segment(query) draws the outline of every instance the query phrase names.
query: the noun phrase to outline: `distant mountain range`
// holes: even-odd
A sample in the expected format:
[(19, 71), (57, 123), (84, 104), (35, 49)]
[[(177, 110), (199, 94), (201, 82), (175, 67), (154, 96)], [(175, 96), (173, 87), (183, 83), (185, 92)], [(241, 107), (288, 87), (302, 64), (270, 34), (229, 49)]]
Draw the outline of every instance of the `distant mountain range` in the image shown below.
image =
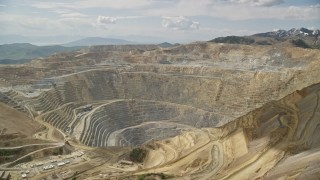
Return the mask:
[[(141, 44), (139, 43), (122, 39), (111, 38), (93, 37), (89, 37), (85, 38), (64, 44), (61, 45), (64, 46), (68, 47), (79, 46), (86, 46), (103, 45), (120, 45), (137, 44)], [(179, 45), (181, 45), (177, 43), (173, 44), (166, 42), (162, 42), (164, 43), (156, 44), (160, 47), (165, 48), (174, 47)], [(146, 43), (149, 44), (151, 43)]]
[[(120, 39), (94, 37), (85, 38), (61, 45), (39, 46), (28, 43), (16, 43), (0, 45), (0, 64), (19, 64), (28, 62), (35, 58), (44, 57), (50, 56), (55, 53), (66, 52), (78, 50), (87, 46), (96, 45), (108, 45), (112, 44), (119, 45), (128, 44), (132, 44), (135, 42), (132, 42)], [(20, 41), (26, 41), (29, 39), (22, 36), (21, 37)], [(6, 40), (3, 35), (0, 39), (6, 42)], [(12, 37), (7, 36), (7, 40), (11, 39), (12, 41)], [(20, 36), (14, 36), (13, 38), (16, 38)]]
[[(17, 43), (0, 45), (0, 64), (12, 64), (29, 62), (32, 59), (40, 57), (46, 57), (56, 53), (78, 50), (87, 46), (100, 45), (115, 45), (138, 44), (138, 43), (132, 41), (128, 41), (123, 39), (109, 38), (95, 37), (89, 37), (78, 40), (60, 45), (44, 46), (39, 46), (33, 45), (29, 43)], [(255, 34), (250, 36), (234, 36), (220, 37), (209, 41), (209, 42), (222, 43), (240, 44), (255, 45), (273, 45), (281, 43), (285, 46), (295, 46), (305, 48), (313, 48), (320, 49), (320, 30), (312, 30), (305, 28), (300, 28), (298, 29), (294, 28), (289, 30), (280, 30), (262, 33)], [(173, 44), (166, 42), (157, 45), (162, 48), (167, 48), (174, 47), (180, 45), (179, 43)], [(10, 37), (8, 36), (0, 36), (0, 42), (6, 42), (11, 38), (11, 40), (16, 38), (19, 36)], [(27, 41), (28, 39), (21, 36), (21, 41)], [(50, 38), (46, 40), (54, 40)]]
[(173, 44), (166, 42), (164, 42), (156, 45), (160, 46), (158, 47), (164, 48), (168, 48), (175, 47), (181, 45), (178, 43)]
[[(35, 58), (46, 57), (56, 53), (72, 51), (87, 47), (87, 46), (102, 45), (117, 45), (138, 44), (134, 42), (121, 39), (110, 38), (94, 37), (85, 38), (60, 45), (43, 46), (39, 46), (28, 43), (16, 43), (0, 45), (0, 64), (17, 64), (26, 63), (30, 61)], [(172, 44), (165, 42), (157, 45), (160, 47), (167, 48), (177, 46), (180, 44)], [(28, 40), (21, 36), (22, 41)], [(1, 41), (1, 36), (0, 39)]]
[(314, 30), (310, 30), (306, 28), (292, 28), (294, 29), (286, 30), (279, 30), (268, 32), (255, 34), (250, 36), (233, 36), (221, 37), (210, 40), (210, 42), (221, 43), (241, 44), (254, 45), (252, 44), (261, 45), (273, 45), (279, 43), (285, 43), (289, 45), (305, 48), (311, 48), (320, 49), (320, 30), (318, 29)]
[(57, 45), (66, 43), (80, 39), (85, 37), (79, 36), (69, 36), (65, 35), (51, 36), (31, 36), (13, 35), (0, 35), (0, 45), (6, 44), (23, 43), (28, 43), (42, 46), (43, 45)]
[(134, 44), (138, 44), (134, 42), (121, 39), (108, 38), (96, 37), (89, 37), (75, 41), (68, 43), (62, 45), (67, 47), (80, 46), (84, 46), (101, 45), (117, 45)]
[(298, 29), (294, 28), (287, 31), (285, 30), (278, 30), (270, 32), (254, 34), (253, 36), (262, 37), (282, 38), (286, 38), (299, 37), (305, 37), (309, 36), (314, 37), (319, 37), (320, 35), (320, 30), (318, 29), (314, 30), (310, 30), (306, 28), (302, 28)]
[[(83, 47), (66, 47), (57, 45), (51, 46), (38, 46), (27, 43), (13, 43), (15, 44), (10, 44), (0, 45), (0, 64), (9, 64), (21, 62), (23, 63), (29, 61), (27, 60), (33, 59), (39, 57), (45, 57), (51, 55), (55, 53), (72, 51), (81, 49)], [(15, 62), (12, 61), (14, 60)]]

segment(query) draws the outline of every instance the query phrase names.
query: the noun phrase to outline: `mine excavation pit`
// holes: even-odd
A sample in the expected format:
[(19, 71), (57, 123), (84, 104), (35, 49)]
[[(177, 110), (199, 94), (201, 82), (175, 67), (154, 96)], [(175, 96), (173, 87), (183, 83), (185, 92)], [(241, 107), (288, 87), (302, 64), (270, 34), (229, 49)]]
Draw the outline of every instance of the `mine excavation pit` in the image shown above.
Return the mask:
[[(292, 47), (254, 46), (198, 42), (170, 48), (162, 48), (151, 45), (93, 46), (84, 50), (60, 54), (19, 66), (0, 66), (0, 118), (0, 171), (9, 171), (17, 179), (22, 179), (22, 175), (32, 179), (71, 179), (75, 177), (82, 179), (103, 179), (108, 178), (131, 179), (148, 176), (155, 178), (218, 179), (272, 179), (292, 177), (312, 179), (319, 174), (320, 102), (320, 74), (319, 51)], [(14, 74), (3, 74), (14, 70), (18, 73)]]

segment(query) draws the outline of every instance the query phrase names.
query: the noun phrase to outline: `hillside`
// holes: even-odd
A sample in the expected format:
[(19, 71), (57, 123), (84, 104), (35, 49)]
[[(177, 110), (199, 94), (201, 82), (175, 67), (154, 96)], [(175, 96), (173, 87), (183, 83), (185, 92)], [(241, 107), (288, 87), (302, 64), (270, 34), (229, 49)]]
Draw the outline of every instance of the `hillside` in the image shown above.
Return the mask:
[(319, 49), (320, 47), (320, 30), (311, 30), (304, 28), (302, 28), (298, 29), (294, 28), (287, 31), (285, 30), (279, 30), (270, 32), (260, 33), (249, 36), (233, 36), (219, 37), (211, 40), (208, 42), (221, 43), (235, 44), (258, 45), (267, 45), (282, 44), (285, 46), (291, 46), (295, 47), (308, 48)]
[(62, 45), (65, 46), (69, 47), (76, 46), (85, 46), (102, 45), (117, 45), (132, 44), (136, 44), (133, 42), (121, 39), (108, 38), (94, 37), (89, 37), (82, 39), (68, 43)]
[[(34, 121), (24, 113), (5, 104), (1, 102), (0, 103), (0, 131), (0, 135), (5, 134), (16, 134), (19, 136), (23, 135), (24, 136), (31, 136), (36, 132), (39, 127), (38, 123)], [(17, 127), (16, 124), (20, 124)]]
[[(82, 47), (66, 47), (57, 45), (51, 46), (38, 46), (27, 43), (13, 43), (15, 44), (10, 44), (0, 45), (0, 62), (4, 63), (5, 64), (11, 64), (10, 61), (13, 60), (18, 60), (22, 62), (35, 58), (42, 57), (46, 57), (55, 53), (63, 52), (67, 52), (77, 50), (78, 50)], [(13, 62), (13, 64), (15, 63), (17, 62)]]
[(55, 45), (62, 44), (77, 40), (83, 38), (82, 36), (59, 35), (49, 36), (30, 36), (26, 34), (22, 35), (13, 34), (11, 35), (0, 35), (0, 45), (8, 44), (21, 43), (28, 43), (41, 46), (48, 45)]
[(168, 48), (175, 47), (181, 45), (178, 43), (172, 44), (167, 42), (163, 42), (163, 43), (158, 44), (158, 46), (164, 48)]
[(231, 36), (227, 36), (225, 37), (219, 37), (212, 40), (210, 42), (220, 43), (237, 44), (245, 44), (247, 45), (255, 43), (255, 40), (252, 38), (247, 37)]

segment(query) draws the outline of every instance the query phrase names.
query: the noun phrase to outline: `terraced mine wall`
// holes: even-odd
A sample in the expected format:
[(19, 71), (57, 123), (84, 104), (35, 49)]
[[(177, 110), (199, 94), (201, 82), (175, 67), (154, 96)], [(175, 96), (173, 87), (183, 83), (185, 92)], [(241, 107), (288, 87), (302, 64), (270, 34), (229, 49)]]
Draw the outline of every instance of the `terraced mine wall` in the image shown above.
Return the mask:
[(319, 131), (320, 127), (319, 115), (320, 109), (320, 84), (315, 84), (301, 90), (294, 92), (279, 100), (270, 102), (255, 110), (229, 123), (217, 128), (204, 128), (204, 129), (185, 132), (178, 136), (161, 141), (151, 142), (144, 146), (148, 151), (147, 156), (143, 164), (144, 173), (140, 171), (136, 174), (159, 173), (173, 174), (179, 177), (185, 177), (193, 179), (255, 179), (259, 178), (270, 179), (280, 179), (290, 177), (294, 177), (298, 179), (318, 179), (320, 156), (319, 149), (320, 143), (319, 139), (320, 135)]
[(86, 119), (83, 132), (80, 139), (84, 144), (92, 146), (117, 146), (142, 144), (152, 139), (155, 140), (177, 135), (182, 129), (190, 129), (202, 127), (211, 127), (216, 125), (214, 124), (222, 118), (222, 117), (213, 113), (197, 109), (192, 107), (157, 101), (133, 100), (120, 100), (97, 107), (87, 119)]
[[(108, 56), (113, 56), (123, 60), (127, 58), (133, 60), (142, 56), (144, 60), (151, 58), (150, 63), (167, 55), (171, 64), (176, 61), (168, 57), (178, 58), (188, 52), (188, 58), (210, 57), (214, 58), (202, 65), (202, 61), (193, 64), (194, 59), (187, 64), (179, 63), (167, 65), (151, 63), (116, 66), (93, 65), (89, 67), (77, 67), (79, 72), (58, 76), (52, 76), (50, 80), (51, 88), (43, 91), (39, 96), (27, 97), (13, 90), (1, 91), (0, 96), (1, 101), (29, 114), (32, 118), (37, 116), (69, 135), (74, 137), (82, 143), (91, 146), (121, 146), (142, 144), (149, 141), (174, 136), (182, 131), (193, 128), (214, 127), (221, 126), (273, 100), (278, 100), (295, 91), (319, 82), (320, 73), (315, 51), (304, 50), (300, 55), (300, 49), (278, 51), (269, 47), (254, 53), (255, 48), (248, 46), (214, 46), (212, 51), (210, 45), (188, 45), (166, 50), (153, 49), (148, 46), (135, 50), (134, 46), (119, 48), (110, 46), (106, 47), (102, 46), (91, 48), (87, 54), (81, 54), (74, 57), (91, 57), (91, 55)], [(113, 53), (114, 48), (118, 49)], [(72, 63), (68, 62), (68, 66)]]
[[(93, 101), (119, 99), (138, 99), (160, 101), (192, 106), (204, 110), (224, 115), (226, 119), (233, 119), (268, 101), (281, 98), (283, 91), (294, 91), (298, 87), (289, 87), (294, 85), (295, 78), (302, 78), (302, 76), (295, 76), (295, 71), (286, 70), (273, 72), (265, 71), (222, 70), (220, 69), (216, 70), (213, 68), (210, 72), (199, 74), (193, 73), (162, 71), (154, 72), (146, 71), (122, 72), (114, 70), (93, 70), (64, 77), (66, 83), (64, 84), (62, 97), (66, 102), (77, 101), (88, 102)], [(305, 79), (305, 84), (313, 84), (313, 82), (309, 82)], [(188, 70), (192, 71), (191, 66)]]
[[(170, 74), (147, 72), (118, 72), (106, 70), (93, 70), (73, 75), (68, 77), (66, 82), (63, 88), (65, 92), (62, 95), (67, 102), (80, 100), (85, 102), (102, 100), (123, 99), (140, 99), (169, 102), (186, 105), (190, 105), (194, 107), (213, 112), (220, 112), (233, 110), (234, 115), (244, 110), (246, 106), (250, 107), (250, 100), (255, 107), (255, 102), (263, 102), (271, 96), (277, 98), (278, 93), (269, 95), (271, 87), (265, 86), (263, 82), (276, 82), (275, 87), (284, 81), (288, 80), (279, 73), (266, 72), (262, 73), (235, 71), (226, 72), (217, 76), (208, 76), (177, 74)], [(245, 97), (251, 98), (248, 101), (243, 99)], [(239, 87), (244, 90), (240, 92)], [(224, 106), (222, 105), (227, 102), (229, 103)]]

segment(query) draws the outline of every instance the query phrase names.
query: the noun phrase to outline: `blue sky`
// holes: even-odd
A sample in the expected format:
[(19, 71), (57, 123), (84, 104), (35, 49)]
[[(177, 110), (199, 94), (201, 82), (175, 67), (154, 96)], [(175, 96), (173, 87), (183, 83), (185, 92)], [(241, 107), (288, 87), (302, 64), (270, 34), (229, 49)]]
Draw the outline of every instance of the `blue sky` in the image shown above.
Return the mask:
[(304, 27), (320, 29), (320, 0), (54, 0), (0, 0), (0, 35), (46, 36), (93, 37), (91, 36), (110, 37), (123, 37), (129, 40), (142, 41), (155, 41), (182, 42), (182, 43), (200, 40), (209, 40), (215, 37), (230, 35), (248, 35), (260, 32), (271, 31), (275, 29), (287, 29)]

